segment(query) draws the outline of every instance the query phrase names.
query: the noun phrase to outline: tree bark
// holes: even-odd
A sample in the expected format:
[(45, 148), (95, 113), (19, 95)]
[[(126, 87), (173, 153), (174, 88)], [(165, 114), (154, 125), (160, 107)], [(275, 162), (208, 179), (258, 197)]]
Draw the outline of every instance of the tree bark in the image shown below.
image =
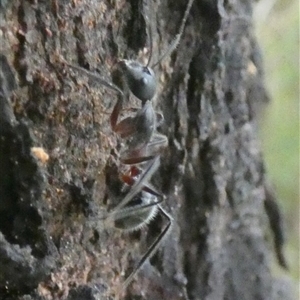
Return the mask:
[[(115, 149), (120, 150), (121, 141), (110, 129), (109, 115), (117, 99), (116, 94), (100, 84), (90, 81), (84, 73), (76, 72), (65, 65), (63, 60), (87, 69), (109, 79), (111, 70), (117, 59), (128, 58), (147, 61), (148, 52), (142, 50), (149, 46), (147, 27), (149, 23), (144, 2), (135, 0), (127, 1), (60, 1), (0, 1), (1, 54), (0, 201), (0, 270), (0, 299), (116, 299), (115, 292), (153, 240), (166, 224), (159, 216), (138, 233), (128, 235), (103, 225), (97, 217), (107, 210), (106, 197), (107, 165)], [(279, 211), (269, 191), (257, 131), (256, 114), (268, 99), (264, 88), (261, 56), (254, 34), (252, 16), (252, 1), (203, 1), (195, 0), (180, 43), (174, 53), (156, 68), (158, 83), (157, 97), (153, 102), (155, 109), (163, 113), (165, 121), (159, 130), (168, 137), (169, 145), (161, 154), (161, 166), (151, 182), (167, 196), (163, 206), (174, 218), (174, 227), (157, 252), (142, 268), (132, 283), (122, 295), (121, 299), (213, 299), (291, 299), (289, 287), (274, 277), (270, 268), (272, 248), (266, 238), (269, 218), (274, 232), (277, 255), (281, 257), (281, 265), (286, 265), (281, 252), (283, 241), (281, 232)], [(154, 25), (154, 60), (165, 50), (177, 33), (187, 1), (158, 1), (153, 4), (158, 13), (151, 21)], [(137, 107), (141, 104), (132, 98), (127, 107)], [(16, 86), (9, 64), (18, 82)]]

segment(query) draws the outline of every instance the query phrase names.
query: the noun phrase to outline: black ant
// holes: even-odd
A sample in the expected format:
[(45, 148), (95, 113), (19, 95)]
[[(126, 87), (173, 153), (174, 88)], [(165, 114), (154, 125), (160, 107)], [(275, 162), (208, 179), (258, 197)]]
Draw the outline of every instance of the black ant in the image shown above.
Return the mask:
[[(152, 54), (152, 36), (150, 33), (150, 40), (151, 44), (148, 62), (146, 66), (136, 61), (128, 60), (120, 60), (116, 66), (116, 72), (118, 80), (118, 84), (112, 83), (82, 68), (67, 63), (67, 65), (79, 71), (83, 72), (92, 78), (96, 79), (102, 84), (118, 93), (118, 100), (113, 109), (110, 120), (112, 130), (118, 134), (122, 139), (126, 139), (127, 143), (127, 148), (120, 154), (120, 162), (125, 165), (129, 165), (129, 171), (119, 175), (119, 182), (123, 185), (118, 187), (119, 191), (112, 193), (113, 197), (121, 195), (122, 199), (113, 209), (100, 219), (113, 222), (114, 227), (122, 230), (133, 231), (139, 229), (150, 222), (158, 212), (160, 213), (167, 219), (168, 223), (143, 256), (137, 265), (124, 282), (122, 288), (126, 288), (146, 260), (154, 254), (160, 243), (165, 237), (172, 225), (172, 217), (159, 205), (166, 197), (156, 190), (149, 182), (152, 176), (157, 170), (160, 164), (160, 159), (159, 150), (167, 146), (168, 141), (166, 136), (158, 133), (156, 130), (158, 125), (163, 121), (163, 115), (155, 112), (151, 101), (154, 97), (156, 92), (156, 80), (154, 72), (149, 66), (151, 62)], [(124, 100), (130, 91), (137, 98), (141, 101), (141, 108), (136, 110), (135, 114), (124, 119), (118, 123), (118, 119), (123, 107)], [(174, 40), (156, 63), (152, 64), (152, 68), (158, 65), (163, 59), (171, 54), (179, 43), (190, 10), (194, 0), (189, 0), (181, 24), (179, 31)], [(135, 165), (141, 165), (140, 169)]]

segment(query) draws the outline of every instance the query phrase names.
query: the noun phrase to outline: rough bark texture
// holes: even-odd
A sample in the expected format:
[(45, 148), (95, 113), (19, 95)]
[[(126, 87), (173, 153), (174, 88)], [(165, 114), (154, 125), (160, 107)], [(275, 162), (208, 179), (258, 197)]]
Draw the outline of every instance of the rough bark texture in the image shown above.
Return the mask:
[[(128, 235), (103, 226), (102, 222), (95, 222), (95, 217), (105, 211), (106, 165), (113, 149), (119, 147), (120, 141), (110, 130), (109, 115), (116, 100), (114, 92), (90, 82), (85, 75), (74, 71), (62, 64), (62, 59), (110, 78), (110, 70), (118, 58), (138, 58), (146, 61), (148, 54), (140, 51), (149, 45), (143, 1), (93, 1), (15, 1), (0, 1), (0, 30), (1, 54), (6, 56), (18, 81), (17, 87), (3, 57), (1, 66), (0, 215), (0, 299), (69, 299), (116, 299), (114, 293), (164, 225), (164, 220), (159, 217), (139, 233)], [(263, 161), (257, 137), (255, 117), (257, 110), (267, 98), (263, 87), (260, 53), (253, 34), (252, 17), (252, 1), (205, 1), (195, 0), (180, 44), (176, 51), (157, 68), (159, 86), (154, 106), (164, 114), (165, 122), (160, 130), (169, 138), (169, 147), (161, 153), (162, 165), (152, 181), (167, 197), (164, 207), (175, 219), (172, 231), (154, 256), (143, 267), (127, 290), (122, 294), (121, 299), (190, 299), (289, 299), (288, 288), (274, 280), (270, 270), (270, 253), (272, 249), (265, 237), (268, 229), (266, 180)], [(165, 49), (177, 32), (187, 1), (159, 1), (153, 5), (158, 11), (155, 21), (154, 52), (156, 57)], [(282, 237), (277, 233), (277, 247), (282, 245)], [(138, 102), (131, 100), (128, 107), (139, 106)], [(276, 227), (276, 217), (271, 224)]]

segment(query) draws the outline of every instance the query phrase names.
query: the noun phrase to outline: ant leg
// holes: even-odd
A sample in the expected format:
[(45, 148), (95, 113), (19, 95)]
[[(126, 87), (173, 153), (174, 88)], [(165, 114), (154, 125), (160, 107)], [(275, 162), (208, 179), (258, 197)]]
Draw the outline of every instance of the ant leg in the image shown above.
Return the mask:
[[(165, 196), (159, 192), (155, 191), (153, 195), (157, 196), (158, 200), (153, 201), (149, 203), (143, 204), (139, 204), (131, 207), (127, 207), (120, 210), (114, 212), (113, 218), (111, 218), (110, 212), (107, 216), (103, 217), (97, 218), (97, 220), (102, 220), (109, 219), (107, 222), (109, 225), (113, 220), (114, 222), (132, 216), (137, 216), (139, 212), (151, 207), (156, 206), (157, 206), (165, 200)], [(139, 229), (142, 226), (135, 226), (133, 227), (126, 227), (122, 228), (123, 230), (132, 231)], [(151, 188), (147, 186), (147, 193), (152, 194), (152, 192), (150, 193), (151, 189), (152, 190), (152, 186)], [(153, 215), (157, 215), (155, 210), (149, 219), (152, 219)], [(145, 221), (144, 224), (148, 224), (148, 221)]]
[(142, 190), (143, 186), (147, 183), (158, 168), (160, 164), (159, 160), (159, 156), (157, 156), (149, 163), (145, 171), (141, 175), (139, 179), (132, 185), (132, 187), (128, 193), (120, 203), (115, 207), (113, 211), (108, 214), (108, 216), (113, 218), (115, 214), (119, 211), (130, 202), (130, 200)]
[[(127, 138), (133, 135), (136, 131), (136, 119), (133, 117), (128, 117), (122, 120), (117, 124), (115, 124), (116, 122), (117, 117), (113, 116), (114, 112), (114, 110), (111, 116), (111, 126), (114, 132), (115, 132), (122, 138)], [(112, 118), (116, 118), (113, 120), (115, 123), (112, 122)], [(116, 113), (119, 114), (119, 113), (120, 112)]]
[(66, 65), (76, 70), (76, 71), (80, 71), (84, 73), (90, 77), (91, 78), (98, 81), (101, 84), (113, 90), (119, 94), (119, 97), (117, 102), (112, 112), (110, 119), (111, 126), (114, 132), (118, 134), (123, 138), (125, 138), (133, 134), (135, 130), (134, 124), (132, 118), (127, 118), (119, 123), (117, 125), (117, 122), (118, 118), (123, 106), (124, 98), (124, 94), (122, 90), (116, 85), (89, 71), (85, 69), (71, 64), (66, 62), (64, 62)]
[(119, 98), (115, 106), (111, 115), (110, 120), (111, 126), (114, 132), (115, 132), (121, 136), (121, 138), (125, 138), (133, 134), (136, 129), (135, 129), (133, 121), (133, 118), (127, 118), (123, 120), (119, 123), (117, 124), (118, 117), (122, 109), (124, 100), (124, 94), (122, 90), (116, 85), (89, 71), (85, 69), (71, 64), (66, 62), (64, 62), (66, 65), (78, 71), (80, 71), (84, 73), (90, 77), (91, 78), (98, 81), (101, 84), (113, 90), (118, 93), (119, 93)]
[[(137, 130), (137, 121), (136, 116), (134, 117), (128, 117), (122, 120), (118, 123), (117, 122), (118, 116), (120, 112), (122, 109), (122, 103), (118, 103), (120, 101), (118, 101), (113, 111), (111, 115), (111, 126), (114, 132), (116, 132), (122, 138), (127, 138), (133, 135)], [(158, 126), (162, 124), (164, 119), (162, 114), (160, 113), (156, 113), (156, 126)], [(132, 108), (129, 110), (132, 112), (137, 112), (141, 110), (142, 109)]]
[[(139, 149), (135, 149), (130, 151), (126, 156), (126, 157), (120, 159), (123, 164), (127, 164), (129, 165), (142, 163), (151, 160), (155, 158), (157, 154), (154, 152), (159, 152), (157, 151), (161, 148), (165, 148), (168, 144), (168, 140), (166, 136), (158, 133), (153, 133), (153, 136), (149, 143), (143, 147)], [(154, 154), (147, 155), (148, 152)]]
[(124, 100), (124, 94), (122, 90), (116, 85), (89, 71), (85, 69), (71, 64), (66, 62), (64, 62), (66, 65), (78, 71), (82, 72), (91, 78), (98, 81), (101, 84), (113, 90), (119, 94), (119, 98), (114, 108), (110, 118), (110, 121), (112, 129), (117, 133), (121, 135), (121, 137), (126, 137), (130, 135), (134, 132), (134, 127), (132, 126), (132, 122), (130, 123), (127, 119), (122, 121), (121, 123), (117, 124), (118, 117), (122, 109)]
[[(129, 185), (130, 186), (132, 186), (136, 181), (135, 177), (136, 177), (142, 173), (142, 170), (135, 166), (133, 166), (130, 168), (130, 172), (126, 174), (122, 174), (121, 177), (122, 181)], [(142, 190), (151, 194), (159, 198), (163, 197), (163, 195), (159, 192), (157, 191), (155, 187), (154, 187), (149, 183), (145, 183), (142, 189)]]
[(118, 117), (122, 109), (123, 105), (123, 99), (120, 97), (119, 96), (117, 103), (115, 105), (111, 115), (110, 118), (111, 127), (114, 132), (116, 132), (117, 124)]
[[(156, 119), (156, 127), (160, 126), (163, 122), (164, 121), (164, 117), (162, 113), (156, 112), (155, 111)], [(141, 110), (141, 108), (131, 107), (129, 108), (123, 109), (123, 111), (133, 112), (136, 113)]]
[(167, 235), (171, 227), (172, 227), (173, 219), (159, 204), (158, 206), (159, 212), (168, 220), (168, 224), (166, 226), (163, 230), (151, 245), (141, 259), (137, 265), (131, 273), (126, 279), (122, 286), (122, 289), (125, 289), (131, 282), (136, 274), (143, 265), (145, 261), (153, 255), (156, 251), (160, 244), (164, 239)]
[(155, 133), (154, 132), (153, 137), (150, 141), (148, 145), (148, 148), (160, 148), (167, 147), (168, 145), (168, 140), (167, 136), (157, 133)]
[[(152, 160), (156, 157), (155, 155), (143, 156), (138, 156), (138, 155), (134, 157), (125, 158), (121, 158), (120, 161), (124, 164), (129, 165), (142, 163), (147, 161)], [(137, 152), (134, 152), (130, 154), (132, 155)], [(138, 152), (140, 152), (139, 150)]]

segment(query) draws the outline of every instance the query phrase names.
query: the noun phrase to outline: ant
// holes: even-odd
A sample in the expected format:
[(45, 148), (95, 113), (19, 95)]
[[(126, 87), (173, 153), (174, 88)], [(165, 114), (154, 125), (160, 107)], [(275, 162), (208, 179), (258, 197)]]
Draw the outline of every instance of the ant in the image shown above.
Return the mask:
[[(152, 256), (171, 228), (173, 219), (159, 204), (164, 201), (165, 196), (156, 190), (149, 182), (154, 173), (156, 172), (160, 164), (160, 149), (168, 146), (168, 140), (166, 136), (158, 133), (156, 130), (163, 120), (163, 115), (154, 111), (151, 100), (155, 97), (157, 83), (153, 69), (157, 66), (161, 61), (172, 53), (179, 43), (190, 10), (194, 0), (189, 0), (177, 35), (166, 51), (162, 54), (158, 61), (150, 66), (152, 55), (152, 42), (151, 25), (150, 28), (150, 52), (147, 64), (145, 66), (137, 61), (127, 60), (120, 60), (116, 65), (115, 71), (111, 74), (114, 79), (114, 83), (109, 82), (98, 75), (92, 73), (85, 69), (66, 63), (70, 67), (86, 74), (90, 77), (95, 79), (100, 83), (113, 90), (118, 93), (118, 100), (114, 107), (110, 117), (110, 122), (112, 130), (127, 141), (127, 146), (120, 156), (120, 162), (124, 165), (130, 166), (128, 171), (121, 173), (117, 170), (119, 179), (115, 180), (115, 175), (108, 174), (108, 186), (115, 187), (110, 189), (111, 191), (109, 196), (116, 198), (121, 198), (121, 200), (113, 209), (104, 216), (100, 218), (108, 222), (112, 222), (115, 227), (122, 230), (131, 231), (137, 230), (146, 225), (159, 213), (167, 220), (167, 224), (163, 230), (150, 246), (137, 265), (122, 285), (122, 289), (126, 288), (147, 259)], [(126, 117), (118, 123), (119, 116), (123, 108), (124, 101), (130, 92), (141, 101), (141, 109), (135, 109), (136, 113), (132, 116)]]

